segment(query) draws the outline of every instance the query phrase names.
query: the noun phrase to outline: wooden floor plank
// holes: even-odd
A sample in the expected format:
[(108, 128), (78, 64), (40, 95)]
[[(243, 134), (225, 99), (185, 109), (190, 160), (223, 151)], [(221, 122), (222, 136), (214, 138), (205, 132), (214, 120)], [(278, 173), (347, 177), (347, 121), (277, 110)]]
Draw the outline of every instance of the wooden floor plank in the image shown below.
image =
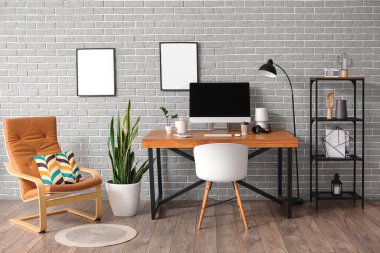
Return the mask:
[(361, 245), (369, 251), (375, 252), (379, 252), (380, 247), (380, 243), (379, 226), (377, 226), (375, 222), (371, 220), (365, 215), (363, 210), (359, 207), (353, 207), (352, 204), (344, 203), (335, 206), (338, 208), (335, 210), (336, 214), (344, 218), (344, 224), (348, 224), (356, 230), (356, 235)]
[(253, 214), (254, 220), (255, 218), (256, 225), (260, 225), (267, 224), (274, 221), (274, 219), (269, 208), (269, 207), (266, 202), (268, 201), (255, 201), (253, 202), (252, 203), (252, 207), (254, 211)]
[(216, 232), (217, 248), (217, 252), (241, 252), (240, 243), (237, 229), (235, 220), (234, 209), (232, 205), (226, 204), (220, 204), (216, 206)]
[(265, 252), (269, 252), (280, 253), (288, 252), (283, 239), (275, 221), (275, 219), (272, 214), (269, 207), (269, 203), (266, 201), (258, 201), (254, 203), (253, 208), (254, 210), (253, 215), (255, 219), (255, 222), (258, 226), (260, 236)]
[(248, 226), (248, 230), (245, 229), (243, 222), (240, 216), (239, 210), (237, 206), (234, 207), (235, 220), (236, 224), (241, 248), (242, 252), (246, 253), (251, 252), (260, 253), (265, 252), (264, 249), (259, 232), (258, 227), (256, 224), (253, 214), (254, 210), (252, 208), (251, 201), (243, 201), (243, 205), (246, 215)]
[(188, 201), (183, 203), (180, 210), (178, 220), (176, 225), (175, 232), (171, 245), (170, 252), (173, 253), (181, 252), (182, 253), (193, 252), (194, 248), (195, 233), (197, 221), (197, 212), (200, 207), (199, 202), (192, 201)]
[[(148, 248), (146, 252), (149, 253), (166, 253), (170, 252), (170, 249), (173, 238), (171, 237), (163, 237), (153, 236), (150, 241)], [(129, 252), (133, 252), (132, 250)]]
[[(9, 223), (7, 219), (36, 213), (38, 209), (36, 203), (23, 203), (19, 201), (0, 201), (0, 207), (3, 211), (0, 215), (0, 252), (63, 252), (67, 253), (136, 252), (162, 253), (175, 252), (259, 252), (303, 252), (353, 252), (378, 253), (380, 248), (380, 201), (367, 201), (364, 211), (360, 206), (349, 201), (321, 201), (319, 210), (315, 210), (315, 203), (306, 203), (294, 207), (294, 219), (287, 219), (284, 207), (268, 201), (247, 201), (243, 202), (249, 228), (246, 232), (237, 207), (227, 203), (207, 208), (205, 214), (202, 229), (198, 231), (197, 226), (200, 209), (200, 201), (187, 201), (171, 202), (161, 207), (158, 213), (159, 219), (151, 221), (149, 201), (142, 201), (137, 215), (132, 217), (114, 217), (107, 201), (103, 201), (104, 211), (101, 223), (124, 224), (135, 228), (138, 232), (138, 236), (130, 242), (108, 247), (98, 248), (84, 248), (68, 247), (57, 243), (54, 238), (56, 232), (68, 227), (92, 223), (88, 220), (68, 213), (48, 217), (48, 231), (44, 234), (38, 234)], [(93, 200), (74, 204), (75, 208), (90, 212), (94, 210)]]
[(141, 253), (146, 252), (153, 234), (157, 220), (158, 219), (152, 220), (151, 221), (150, 205), (145, 205), (143, 211), (140, 215), (136, 224), (135, 228), (138, 232), (137, 236), (132, 240), (128, 241), (123, 249), (123, 252), (130, 252), (132, 251), (137, 253)]
[(178, 215), (181, 207), (179, 202), (171, 202), (173, 203), (168, 203), (168, 204), (161, 207), (160, 208), (157, 217), (157, 223), (154, 231), (153, 236), (162, 237), (173, 237), (178, 218)]
[[(140, 216), (144, 211), (146, 207), (146, 206), (150, 206), (148, 202), (146, 201), (140, 201), (139, 207), (136, 215), (135, 216), (127, 217), (117, 217), (113, 215), (112, 210), (113, 209), (109, 208), (102, 218), (101, 222), (110, 223), (116, 223), (116, 224), (129, 226), (133, 228), (136, 228), (137, 223), (140, 218)], [(121, 244), (111, 246), (98, 248), (96, 252), (99, 253), (108, 253), (113, 252), (117, 253), (122, 252), (125, 246), (125, 243)], [(111, 216), (108, 219), (107, 216)]]
[(157, 213), (158, 218), (157, 223), (147, 250), (148, 253), (167, 253), (170, 251), (170, 247), (174, 236), (175, 228), (177, 223), (180, 206), (180, 202), (172, 202), (160, 207), (158, 214)]
[(302, 233), (309, 246), (313, 253), (314, 252), (334, 252), (333, 248), (320, 230), (312, 217), (304, 217), (300, 218), (296, 218), (296, 223), (298, 227)]
[[(312, 252), (304, 237), (302, 233), (299, 229), (294, 219), (288, 219), (284, 214), (284, 208), (276, 203), (267, 203), (275, 220), (283, 239), (285, 244), (288, 251), (293, 253), (307, 253)], [(295, 207), (295, 209), (297, 208), (299, 207)]]
[(358, 251), (354, 245), (350, 242), (348, 238), (341, 229), (337, 226), (336, 225), (334, 221), (331, 217), (322, 215), (321, 216), (315, 219), (315, 221), (318, 227), (325, 237), (330, 243), (330, 244), (336, 252), (344, 252), (351, 253), (358, 252)]
[[(206, 208), (203, 220), (201, 229), (196, 229), (195, 239), (194, 246), (194, 253), (217, 253), (216, 238), (216, 223), (215, 206), (210, 207)], [(198, 223), (200, 215), (201, 208), (199, 206), (197, 214), (197, 223)], [(208, 202), (212, 203), (211, 201)]]
[[(343, 231), (346, 236), (359, 252), (366, 252), (364, 253), (377, 252), (371, 249), (371, 245), (373, 245), (373, 243), (366, 233), (366, 231), (362, 231), (360, 227), (359, 227), (348, 217), (346, 212), (337, 207), (333, 202), (332, 204), (332, 208), (327, 212), (322, 215), (327, 217), (332, 220), (333, 220), (335, 225), (342, 231)], [(336, 204), (339, 205), (339, 203)]]
[(277, 253), (288, 252), (284, 242), (281, 236), (281, 234), (275, 222), (269, 222), (269, 223), (261, 225), (259, 227), (260, 236), (265, 250), (265, 252), (275, 252)]

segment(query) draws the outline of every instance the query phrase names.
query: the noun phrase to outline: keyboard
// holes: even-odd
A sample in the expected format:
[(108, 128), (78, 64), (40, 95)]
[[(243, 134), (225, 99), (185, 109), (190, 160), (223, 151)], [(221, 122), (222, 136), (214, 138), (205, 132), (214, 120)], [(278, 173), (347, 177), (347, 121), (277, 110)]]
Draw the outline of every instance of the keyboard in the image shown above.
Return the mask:
[(232, 134), (227, 134), (215, 133), (211, 133), (209, 134), (204, 134), (204, 137), (232, 137)]

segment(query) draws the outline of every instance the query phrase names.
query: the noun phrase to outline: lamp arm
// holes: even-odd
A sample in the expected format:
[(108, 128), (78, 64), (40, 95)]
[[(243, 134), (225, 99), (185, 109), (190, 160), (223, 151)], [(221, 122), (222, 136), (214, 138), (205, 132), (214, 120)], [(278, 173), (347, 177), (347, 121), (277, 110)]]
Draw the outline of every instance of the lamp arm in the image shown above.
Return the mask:
[(289, 83), (291, 90), (292, 107), (293, 117), (293, 127), (294, 135), (297, 136), (296, 130), (295, 113), (294, 97), (293, 86), (292, 88), (292, 83), (288, 75), (284, 69), (280, 66), (278, 64), (274, 63), (274, 65), (275, 65), (281, 69), (285, 74), (289, 82)]

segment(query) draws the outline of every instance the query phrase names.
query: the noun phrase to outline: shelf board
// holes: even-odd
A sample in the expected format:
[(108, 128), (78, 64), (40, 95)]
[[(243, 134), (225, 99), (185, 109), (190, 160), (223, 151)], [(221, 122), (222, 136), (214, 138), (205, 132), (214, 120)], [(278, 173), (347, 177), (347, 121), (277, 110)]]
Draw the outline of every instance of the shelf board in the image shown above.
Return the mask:
[[(350, 199), (352, 200), (355, 195), (356, 200), (357, 199), (361, 199), (361, 197), (358, 193), (350, 191), (343, 191), (343, 192), (342, 196), (334, 196), (328, 191), (319, 191), (318, 194), (318, 200), (329, 199), (340, 200), (344, 200)], [(316, 198), (317, 193), (314, 190), (312, 193), (313, 198)]]
[(361, 161), (362, 159), (362, 158), (358, 156), (350, 155), (349, 157), (341, 158), (335, 158), (327, 157), (324, 155), (317, 155), (319, 156), (312, 155), (312, 160), (323, 161), (355, 161), (353, 160)]
[[(328, 122), (359, 122), (364, 121), (360, 118), (351, 117), (347, 117), (346, 119), (338, 119), (334, 117), (331, 119), (327, 119), (327, 117), (317, 117), (317, 121)], [(314, 117), (312, 117), (311, 120), (312, 123), (316, 121), (316, 118)]]
[(320, 76), (316, 76), (314, 77), (310, 77), (310, 80), (314, 81), (319, 80), (339, 80), (343, 81), (347, 80), (351, 81), (352, 80), (363, 80), (366, 78), (362, 77), (357, 77), (353, 76), (345, 77), (330, 77)]

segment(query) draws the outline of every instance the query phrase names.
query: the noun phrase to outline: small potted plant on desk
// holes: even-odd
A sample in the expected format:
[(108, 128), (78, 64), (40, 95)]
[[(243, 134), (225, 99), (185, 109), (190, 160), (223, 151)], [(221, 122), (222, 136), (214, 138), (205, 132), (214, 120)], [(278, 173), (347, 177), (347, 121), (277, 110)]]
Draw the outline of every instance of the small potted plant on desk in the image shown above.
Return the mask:
[(114, 122), (113, 116), (110, 125), (110, 134), (108, 143), (110, 160), (112, 165), (113, 179), (106, 182), (106, 188), (107, 194), (113, 214), (116, 216), (132, 216), (136, 214), (140, 200), (141, 179), (143, 175), (149, 168), (148, 160), (138, 166), (139, 162), (135, 162), (135, 154), (132, 150), (132, 146), (136, 137), (138, 136), (138, 125), (140, 120), (140, 116), (133, 124), (131, 113), (131, 103), (129, 100), (127, 110), (123, 118), (117, 117), (116, 131), (116, 135), (115, 137)]
[(173, 126), (171, 126), (171, 124), (173, 120), (178, 118), (178, 114), (170, 115), (168, 111), (165, 107), (160, 107), (160, 108), (164, 114), (166, 120), (166, 124), (165, 129), (167, 134), (172, 134), (173, 132)]

